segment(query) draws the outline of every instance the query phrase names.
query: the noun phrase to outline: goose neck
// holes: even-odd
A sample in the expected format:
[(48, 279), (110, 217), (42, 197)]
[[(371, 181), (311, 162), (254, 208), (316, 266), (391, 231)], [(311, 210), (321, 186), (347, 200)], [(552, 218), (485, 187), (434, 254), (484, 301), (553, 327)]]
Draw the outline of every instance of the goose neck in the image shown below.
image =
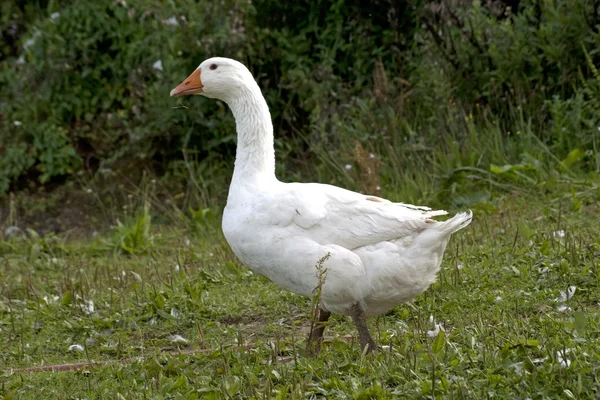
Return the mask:
[(228, 103), (233, 113), (236, 122), (237, 136), (237, 149), (232, 184), (240, 183), (261, 184), (275, 179), (275, 160), (272, 122), (270, 113), (266, 102), (257, 84), (253, 82), (251, 86), (243, 89), (240, 96)]

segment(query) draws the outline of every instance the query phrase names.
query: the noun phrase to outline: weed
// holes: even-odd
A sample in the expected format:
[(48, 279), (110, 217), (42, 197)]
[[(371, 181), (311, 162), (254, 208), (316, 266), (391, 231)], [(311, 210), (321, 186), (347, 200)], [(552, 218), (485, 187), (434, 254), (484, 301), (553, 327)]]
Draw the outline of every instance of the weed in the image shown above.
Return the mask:
[(137, 254), (150, 248), (154, 239), (154, 236), (151, 231), (151, 222), (150, 207), (148, 203), (145, 203), (142, 212), (140, 213), (128, 223), (123, 223), (118, 219), (113, 236), (108, 243), (111, 248), (117, 253), (122, 251), (129, 254)]

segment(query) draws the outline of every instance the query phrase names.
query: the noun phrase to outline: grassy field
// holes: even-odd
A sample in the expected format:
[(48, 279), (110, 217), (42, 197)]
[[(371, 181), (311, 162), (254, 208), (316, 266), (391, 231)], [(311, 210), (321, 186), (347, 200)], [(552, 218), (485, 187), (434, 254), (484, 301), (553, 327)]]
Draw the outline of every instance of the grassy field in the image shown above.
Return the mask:
[[(313, 360), (302, 355), (312, 313), (312, 301), (286, 292), (239, 264), (221, 235), (218, 219), (205, 212), (176, 224), (152, 224), (149, 208), (89, 240), (74, 240), (54, 236), (19, 238), (0, 242), (0, 366), (0, 399), (54, 398), (177, 399), (206, 398), (472, 398), (596, 398), (600, 396), (600, 213), (594, 203), (574, 208), (568, 196), (563, 202), (554, 194), (523, 197), (512, 193), (484, 206), (476, 204), (474, 224), (452, 237), (438, 281), (428, 292), (369, 323), (383, 350), (365, 357), (360, 353), (353, 325), (348, 318), (335, 317), (326, 331), (327, 340), (320, 356)], [(25, 372), (24, 367), (84, 362), (109, 362), (105, 364), (60, 372)]]
[[(0, 367), (0, 399), (32, 399), (337, 398), (600, 399), (600, 10), (598, 1), (408, 2), (330, 0), (307, 2), (182, 0), (178, 1), (118, 0), (83, 2), (21, 0), (0, 5)], [(312, 301), (286, 292), (239, 264), (221, 234), (219, 212), (225, 204), (235, 151), (234, 119), (223, 103), (207, 99), (172, 100), (168, 92), (210, 55), (238, 58), (250, 67), (267, 100), (274, 123), (277, 176), (286, 181), (321, 182), (401, 201), (457, 211), (474, 210), (474, 222), (451, 239), (437, 283), (421, 296), (368, 323), (382, 350), (368, 356), (361, 354), (351, 320), (337, 316), (330, 321), (324, 347), (318, 358), (305, 358), (304, 349), (314, 310)]]

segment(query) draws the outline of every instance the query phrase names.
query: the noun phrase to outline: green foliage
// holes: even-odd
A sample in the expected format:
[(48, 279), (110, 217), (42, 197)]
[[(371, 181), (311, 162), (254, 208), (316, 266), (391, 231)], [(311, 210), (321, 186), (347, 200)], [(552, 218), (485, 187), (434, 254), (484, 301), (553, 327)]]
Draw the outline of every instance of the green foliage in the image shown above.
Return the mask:
[(202, 207), (195, 210), (191, 208), (189, 210), (189, 228), (191, 232), (198, 233), (202, 233), (211, 228), (214, 224), (216, 220), (214, 211), (209, 208), (202, 208)]
[(150, 205), (146, 203), (141, 213), (140, 213), (128, 223), (123, 223), (118, 220), (113, 236), (109, 242), (111, 248), (117, 253), (124, 252), (130, 254), (135, 254), (146, 250), (151, 247), (154, 237), (151, 231), (151, 224)]
[[(489, 171), (491, 165), (539, 164), (539, 171), (565, 173), (558, 163), (578, 148), (586, 155), (567, 167), (570, 174), (586, 171), (600, 172), (598, 129), (600, 125), (600, 56), (599, 12), (596, 4), (589, 0), (561, 3), (528, 0), (509, 11), (500, 2), (452, 4), (444, 2), (406, 4), (377, 0), (290, 2), (260, 0), (249, 3), (230, 0), (218, 4), (188, 0), (177, 2), (100, 0), (96, 2), (22, 1), (2, 5), (1, 25), (4, 41), (0, 50), (0, 121), (0, 193), (38, 183), (58, 182), (84, 168), (92, 172), (129, 165), (132, 170), (151, 168), (164, 176), (190, 179), (181, 167), (185, 153), (194, 154), (201, 171), (211, 171), (211, 177), (227, 176), (234, 152), (234, 120), (219, 101), (173, 100), (167, 92), (204, 59), (215, 54), (239, 59), (249, 65), (266, 95), (275, 121), (279, 176), (290, 179), (317, 179), (361, 189), (361, 179), (342, 167), (356, 164), (352, 153), (357, 140), (381, 160), (382, 191), (415, 200), (430, 199), (435, 192), (482, 190), (480, 183), (448, 189), (458, 181), (445, 179), (450, 171), (467, 167)], [(204, 206), (224, 189), (209, 178), (198, 188), (211, 194)]]

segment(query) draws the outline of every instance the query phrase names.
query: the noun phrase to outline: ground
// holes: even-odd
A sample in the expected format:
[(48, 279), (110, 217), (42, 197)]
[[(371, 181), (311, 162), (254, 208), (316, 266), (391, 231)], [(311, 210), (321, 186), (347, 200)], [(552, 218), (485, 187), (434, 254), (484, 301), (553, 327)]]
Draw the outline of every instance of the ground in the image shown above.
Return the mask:
[[(221, 235), (217, 220), (199, 212), (182, 224), (152, 223), (152, 206), (91, 239), (78, 239), (60, 234), (0, 240), (0, 399), (135, 398), (357, 398), (600, 398), (600, 215), (593, 204), (573, 206), (568, 198), (545, 194), (526, 197), (506, 194), (488, 204), (474, 206), (475, 222), (452, 237), (437, 283), (416, 299), (368, 323), (382, 349), (372, 355), (361, 355), (351, 320), (335, 316), (326, 330), (326, 343), (317, 359), (306, 358), (303, 351), (312, 313), (311, 300), (284, 291), (239, 264)], [(24, 367), (105, 361), (105, 364), (58, 372), (23, 372)]]

